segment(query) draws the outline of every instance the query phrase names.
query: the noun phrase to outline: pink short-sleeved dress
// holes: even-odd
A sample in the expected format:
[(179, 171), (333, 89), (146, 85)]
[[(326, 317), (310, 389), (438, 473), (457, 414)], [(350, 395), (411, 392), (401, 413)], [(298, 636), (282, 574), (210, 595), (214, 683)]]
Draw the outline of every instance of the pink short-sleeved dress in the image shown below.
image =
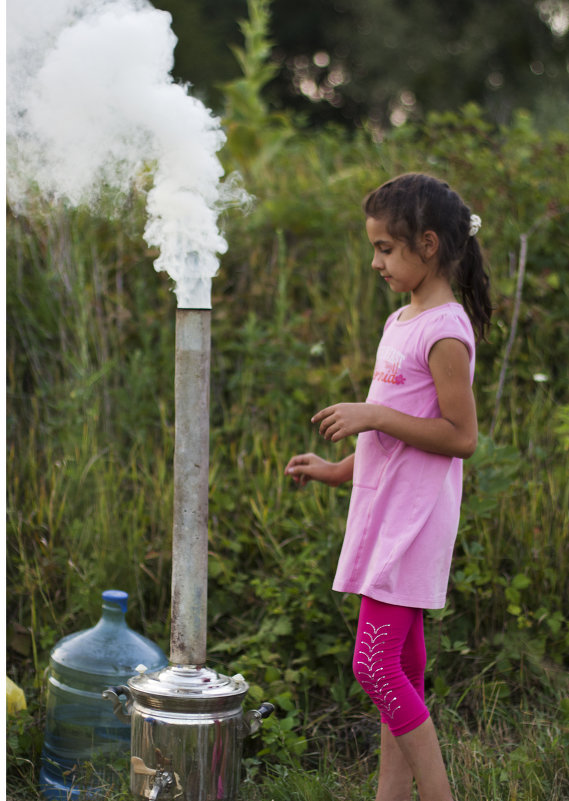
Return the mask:
[[(433, 609), (444, 608), (453, 549), (458, 527), (462, 489), (462, 459), (425, 452), (407, 445), (401, 441), (374, 430), (359, 434), (356, 449), (352, 492), (344, 541), (333, 586), (335, 591), (361, 594), (394, 605)], [(378, 349), (375, 367), (367, 402), (381, 404), (417, 417), (431, 418), (440, 416), (437, 394), (428, 363), (429, 352), (437, 341), (449, 337), (465, 343), (469, 353), (471, 383), (474, 375), (475, 343), (472, 326), (461, 304), (449, 303), (425, 311), (410, 320), (399, 321), (402, 308), (388, 317)]]

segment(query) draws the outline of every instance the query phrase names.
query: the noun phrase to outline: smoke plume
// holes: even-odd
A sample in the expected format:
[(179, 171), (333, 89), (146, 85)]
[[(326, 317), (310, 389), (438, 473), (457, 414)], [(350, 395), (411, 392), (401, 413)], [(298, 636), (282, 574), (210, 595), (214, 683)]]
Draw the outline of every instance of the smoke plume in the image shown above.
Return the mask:
[(38, 191), (46, 198), (61, 199), (72, 205), (96, 205), (104, 190), (126, 194), (143, 174), (152, 174), (152, 186), (147, 195), (147, 222), (144, 233), (145, 242), (160, 249), (156, 270), (166, 270), (174, 281), (180, 308), (210, 308), (211, 280), (218, 267), (217, 255), (226, 251), (226, 243), (218, 228), (217, 219), (222, 203), (223, 169), (216, 154), (226, 141), (219, 121), (187, 88), (175, 83), (170, 75), (176, 39), (171, 29), (171, 15), (139, 0), (7, 0), (7, 174), (8, 198), (16, 211), (25, 212), (29, 196)]

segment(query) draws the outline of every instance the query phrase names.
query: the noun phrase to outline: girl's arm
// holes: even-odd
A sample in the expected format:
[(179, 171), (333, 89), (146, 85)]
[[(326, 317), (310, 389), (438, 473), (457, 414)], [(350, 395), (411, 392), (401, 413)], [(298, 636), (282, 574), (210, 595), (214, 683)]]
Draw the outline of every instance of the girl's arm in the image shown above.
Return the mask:
[(437, 341), (429, 353), (429, 365), (436, 388), (441, 416), (436, 418), (423, 418), (411, 416), (385, 406), (370, 403), (340, 404), (323, 409), (314, 416), (313, 422), (320, 423), (320, 432), (325, 438), (335, 442), (366, 430), (379, 430), (421, 450), (465, 459), (473, 454), (477, 443), (478, 431), (475, 402), (470, 382), (469, 361), (467, 348), (460, 340), (448, 338)]
[(285, 469), (285, 474), (290, 475), (299, 486), (304, 486), (309, 480), (317, 480), (331, 486), (336, 486), (352, 479), (353, 475), (354, 453), (337, 463), (327, 461), (312, 453), (296, 455), (291, 459)]

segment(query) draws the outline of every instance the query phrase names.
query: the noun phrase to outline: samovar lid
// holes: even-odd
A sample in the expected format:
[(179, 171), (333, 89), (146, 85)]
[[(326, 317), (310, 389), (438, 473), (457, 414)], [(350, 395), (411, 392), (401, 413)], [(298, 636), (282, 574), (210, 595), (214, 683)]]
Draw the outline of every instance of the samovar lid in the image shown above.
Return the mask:
[(129, 679), (128, 683), (134, 698), (144, 705), (154, 709), (189, 712), (230, 711), (240, 706), (242, 700), (249, 688), (244, 678), (239, 674), (232, 677), (225, 676), (207, 668), (188, 665), (171, 665), (158, 671), (150, 673), (141, 672), (136, 676)]

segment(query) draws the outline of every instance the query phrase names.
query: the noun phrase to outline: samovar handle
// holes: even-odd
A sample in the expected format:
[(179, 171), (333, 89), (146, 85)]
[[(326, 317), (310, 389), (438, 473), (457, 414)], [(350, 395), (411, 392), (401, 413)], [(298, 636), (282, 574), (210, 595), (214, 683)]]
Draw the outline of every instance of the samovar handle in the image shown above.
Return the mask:
[[(121, 722), (129, 724), (131, 720), (132, 704), (132, 697), (129, 686), (124, 685), (112, 686), (102, 692), (102, 697), (107, 700), (113, 702), (113, 713)], [(120, 698), (121, 694), (126, 697), (126, 701), (124, 705)]]
[(255, 710), (251, 710), (245, 714), (244, 721), (245, 735), (250, 735), (256, 733), (261, 728), (263, 720), (271, 715), (275, 708), (273, 704), (269, 702), (263, 702), (259, 708)]

